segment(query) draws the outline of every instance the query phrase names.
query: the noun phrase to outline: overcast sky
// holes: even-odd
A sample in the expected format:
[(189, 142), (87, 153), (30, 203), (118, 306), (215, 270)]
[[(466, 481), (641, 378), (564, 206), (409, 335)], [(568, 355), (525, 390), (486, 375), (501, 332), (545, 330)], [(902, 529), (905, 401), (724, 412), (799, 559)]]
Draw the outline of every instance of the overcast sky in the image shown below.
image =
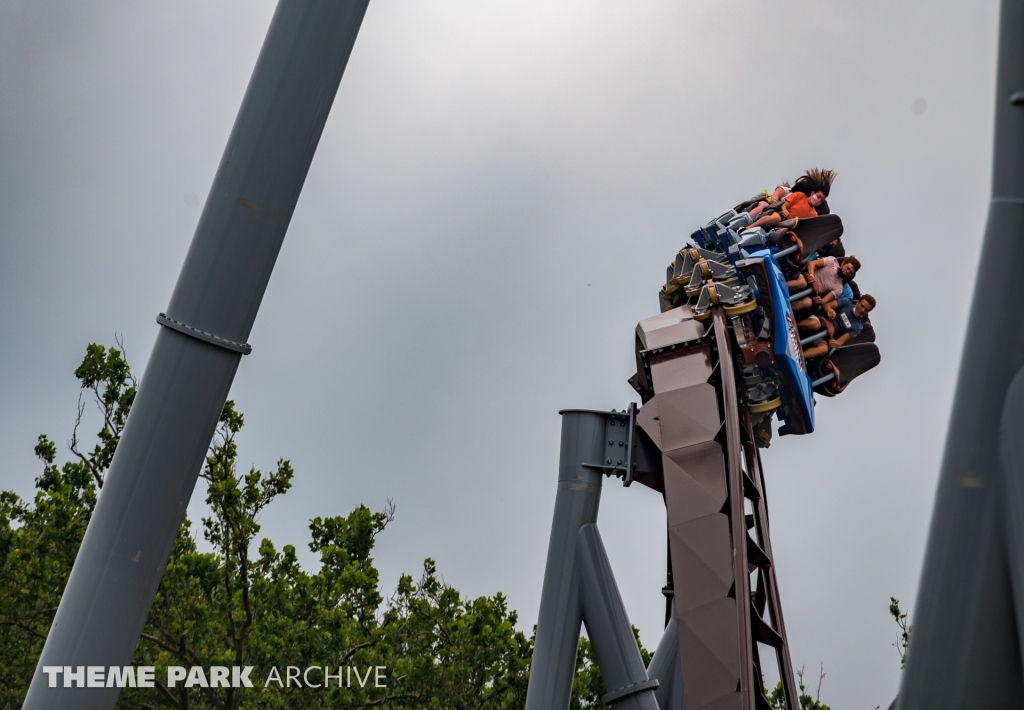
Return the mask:
[[(560, 408), (621, 408), (636, 397), (629, 388), (635, 323), (654, 313), (665, 266), (693, 230), (746, 196), (815, 165), (839, 171), (829, 204), (846, 224), (846, 247), (865, 264), (858, 283), (880, 302), (873, 316), (883, 363), (835, 399), (818, 401), (816, 434), (778, 439), (764, 456), (777, 567), (794, 662), (814, 678), (824, 662), (823, 700), (838, 709), (886, 707), (898, 688), (899, 664), (887, 599), (914, 600), (986, 209), (991, 158), (997, 4), (874, 0), (536, 0), (372, 0), (274, 273), (231, 394), (248, 421), (240, 441), (241, 464), (270, 468), (280, 456), (294, 462), (296, 486), (262, 517), (263, 532), (278, 544), (294, 543), (309, 564), (307, 519), (395, 501), (399, 517), (381, 538), (376, 557), (386, 588), (433, 556), (446, 580), (471, 596), (504, 591), (528, 633), (536, 618), (555, 490)], [(78, 394), (72, 373), (89, 342), (112, 344), (120, 332), (136, 372), (142, 371), (223, 149), (274, 8), (273, 0), (104, 1), (0, 0), (0, 486), (29, 496), (40, 467), (31, 452), (38, 433), (68, 441)], [(664, 505), (652, 490), (608, 484), (599, 522), (629, 613), (650, 648), (663, 627)], [(202, 490), (197, 490), (190, 516), (202, 517)]]

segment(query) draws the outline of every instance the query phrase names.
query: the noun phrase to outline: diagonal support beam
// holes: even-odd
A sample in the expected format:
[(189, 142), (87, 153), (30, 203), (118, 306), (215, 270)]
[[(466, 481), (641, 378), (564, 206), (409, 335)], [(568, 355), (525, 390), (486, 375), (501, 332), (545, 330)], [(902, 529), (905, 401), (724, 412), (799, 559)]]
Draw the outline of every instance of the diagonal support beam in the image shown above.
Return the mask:
[(538, 618), (534, 650), (525, 708), (529, 710), (549, 710), (569, 707), (582, 619), (577, 554), (577, 537), (582, 526), (596, 523), (602, 486), (602, 474), (586, 464), (602, 460), (606, 428), (605, 417), (599, 412), (563, 410), (558, 483)]
[(678, 635), (678, 627), (674, 603), (670, 604), (669, 619), (648, 668), (648, 676), (659, 681), (656, 697), (660, 710), (686, 710), (686, 704)]
[(659, 710), (655, 694), (659, 681), (650, 679), (644, 666), (596, 522), (598, 513), (604, 466), (593, 463), (607, 460), (605, 445), (609, 431), (619, 431), (623, 413), (565, 409), (562, 414), (562, 433), (558, 483), (525, 710), (547, 710), (570, 707), (581, 626), (584, 622), (608, 692), (601, 701), (622, 710)]
[(1024, 658), (1024, 648), (1020, 648), (1024, 636), (1021, 632), (1021, 622), (1024, 618), (1024, 368), (1014, 378), (1008, 390), (1002, 413), (1000, 432), (1003, 473), (1002, 502), (1003, 533), (1007, 542), (1006, 554), (1013, 595), (1013, 605), (1017, 622), (1017, 636), (1020, 658)]
[(282, 0), (277, 8), (168, 307), (138, 393), (67, 584), (23, 707), (27, 710), (59, 709), (108, 710), (116, 703), (118, 688), (49, 687), (44, 666), (120, 666), (129, 665), (242, 354), (248, 351), (247, 340), (365, 12), (369, 0)]
[(1021, 479), (1019, 440), (1022, 436), (1020, 372), (1024, 366), (1024, 311), (1019, 307), (1021, 268), (1024, 261), (1024, 104), (1024, 0), (1003, 0), (1001, 4), (996, 86), (992, 194), (929, 533), (917, 600), (913, 608), (913, 633), (897, 702), (899, 710), (994, 708), (1024, 708), (1024, 671), (1021, 648), (1022, 559), (1020, 550)]
[(601, 699), (605, 704), (612, 705), (618, 710), (659, 710), (654, 692), (659, 684), (657, 680), (649, 679), (633, 634), (615, 578), (596, 524), (588, 524), (580, 529), (577, 539), (583, 619), (608, 693)]

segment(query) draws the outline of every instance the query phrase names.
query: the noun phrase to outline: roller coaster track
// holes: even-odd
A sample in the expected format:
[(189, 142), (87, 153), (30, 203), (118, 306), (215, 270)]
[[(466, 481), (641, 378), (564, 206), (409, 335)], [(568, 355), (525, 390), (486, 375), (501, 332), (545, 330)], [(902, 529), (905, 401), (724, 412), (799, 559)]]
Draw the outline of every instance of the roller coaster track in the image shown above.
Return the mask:
[[(608, 690), (603, 701), (617, 708), (665, 708), (758, 710), (770, 707), (763, 693), (762, 645), (775, 652), (787, 709), (798, 710), (799, 704), (773, 559), (763, 473), (748, 400), (742, 393), (743, 371), (734, 355), (739, 348), (725, 305), (713, 305), (704, 324), (693, 319), (689, 308), (656, 317), (662, 328), (643, 323), (638, 330), (659, 346), (640, 350), (641, 363), (653, 386), (642, 408), (631, 405), (625, 412), (564, 411), (559, 482), (526, 709), (568, 707), (581, 622), (585, 624)], [(669, 543), (667, 630), (648, 669), (644, 668), (596, 526), (603, 477), (618, 476), (627, 486), (635, 481), (661, 492), (666, 503)]]
[(737, 385), (741, 377), (732, 354), (736, 343), (722, 305), (711, 308), (711, 328), (704, 336), (670, 346), (648, 356), (655, 394), (638, 413), (638, 424), (660, 451), (663, 493), (666, 502), (674, 605), (687, 708), (766, 708), (759, 644), (770, 647), (775, 652), (787, 706), (796, 710), (799, 706), (772, 553), (764, 480), (749, 411)]
[[(783, 421), (779, 433), (804, 434), (814, 431), (814, 392), (830, 397), (879, 360), (874, 342), (849, 346), (809, 364), (805, 360), (785, 279), (800, 264), (785, 258), (796, 251), (768, 244), (763, 233), (745, 239), (720, 219), (701, 230), (703, 247), (686, 246), (670, 266), (661, 295), (662, 313), (640, 322), (636, 330), (637, 373), (629, 380), (644, 401), (622, 412), (564, 411), (558, 490), (526, 709), (568, 707), (581, 621), (585, 625), (608, 690), (603, 702), (619, 708), (710, 710), (762, 710), (771, 707), (765, 695), (762, 661), (764, 647), (774, 652), (787, 710), (800, 710), (771, 544), (765, 482), (758, 448), (769, 445), (773, 417)], [(669, 548), (666, 629), (649, 667), (644, 669), (596, 525), (602, 477), (619, 476), (627, 487), (635, 481), (661, 492), (666, 505)], [(842, 227), (832, 216), (803, 232), (822, 240)]]

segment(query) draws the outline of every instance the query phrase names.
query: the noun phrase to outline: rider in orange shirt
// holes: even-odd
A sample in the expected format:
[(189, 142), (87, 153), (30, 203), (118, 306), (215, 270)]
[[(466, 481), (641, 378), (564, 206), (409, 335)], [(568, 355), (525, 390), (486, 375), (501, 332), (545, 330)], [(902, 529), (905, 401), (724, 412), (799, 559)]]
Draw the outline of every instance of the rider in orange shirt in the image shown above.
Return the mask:
[(749, 228), (762, 227), (767, 231), (784, 220), (788, 220), (792, 218), (805, 219), (818, 216), (817, 207), (821, 205), (829, 195), (831, 184), (835, 177), (834, 171), (830, 170), (813, 169), (808, 171), (795, 182), (790, 193), (782, 201), (777, 209), (758, 218)]
[(798, 191), (793, 191), (785, 198), (781, 207), (783, 213), (787, 219), (794, 216), (803, 219), (817, 216), (817, 212), (816, 207), (820, 205), (825, 196), (821, 190), (817, 190), (807, 195)]

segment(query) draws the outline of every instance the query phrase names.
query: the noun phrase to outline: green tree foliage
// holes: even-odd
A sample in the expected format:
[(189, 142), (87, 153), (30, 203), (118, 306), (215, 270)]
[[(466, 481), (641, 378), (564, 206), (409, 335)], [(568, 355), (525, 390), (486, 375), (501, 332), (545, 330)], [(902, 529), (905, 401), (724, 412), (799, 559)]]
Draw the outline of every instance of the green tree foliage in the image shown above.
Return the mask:
[[(800, 710), (831, 710), (829, 706), (820, 701), (820, 693), (821, 685), (826, 675), (822, 666), (815, 695), (813, 698), (808, 692), (804, 682), (804, 670), (802, 666), (797, 672), (797, 680), (799, 691)], [(783, 688), (780, 680), (771, 692), (766, 694), (769, 705), (773, 710), (787, 710)]]
[(909, 646), (912, 630), (912, 626), (909, 622), (908, 616), (908, 612), (902, 611), (899, 600), (894, 597), (890, 597), (889, 613), (897, 624), (899, 628), (896, 641), (892, 644), (897, 650), (901, 659), (901, 669), (906, 666), (907, 650)]
[(22, 699), (72, 566), (82, 537), (96, 501), (97, 491), (108, 468), (135, 395), (136, 383), (130, 372), (122, 349), (89, 345), (81, 366), (74, 372), (84, 391), (91, 392), (102, 416), (103, 426), (97, 437), (98, 442), (91, 452), (82, 452), (79, 447), (78, 432), (84, 409), (81, 399), (70, 447), (77, 460), (56, 465), (57, 446), (45, 436), (40, 436), (34, 451), (43, 464), (43, 472), (35, 480), (36, 493), (31, 503), (8, 491), (0, 493), (0, 667), (4, 668), (4, 682), (0, 684), (0, 708), (20, 708)]
[(60, 598), (96, 499), (96, 489), (89, 470), (80, 462), (68, 462), (61, 467), (55, 466), (56, 445), (44, 436), (40, 436), (34, 451), (43, 463), (43, 472), (36, 480), (35, 500), (28, 504), (12, 492), (0, 492), (0, 667), (4, 668), (4, 682), (0, 684), (0, 708), (20, 708), (27, 680), (31, 675)]
[(72, 452), (92, 475), (97, 485), (102, 486), (105, 473), (110, 464), (136, 394), (138, 383), (130, 371), (122, 345), (119, 340), (117, 348), (105, 348), (96, 344), (89, 345), (82, 363), (74, 372), (80, 383), (82, 392), (89, 391), (93, 394), (93, 401), (102, 415), (103, 426), (97, 434), (97, 442), (92, 451), (87, 453), (81, 452), (78, 433), (85, 407), (80, 394), (78, 409), (78, 414), (69, 446)]
[[(320, 557), (315, 571), (300, 567), (294, 547), (259, 538), (261, 512), (290, 488), (294, 472), (288, 460), (279, 460), (272, 471), (239, 470), (236, 438), (245, 423), (231, 401), (225, 405), (201, 475), (206, 483), (207, 514), (202, 520), (202, 535), (211, 551), (201, 551), (189, 519), (181, 526), (133, 660), (133, 666), (155, 666), (156, 687), (123, 689), (118, 708), (269, 709), (339, 707), (506, 709), (524, 706), (533, 640), (516, 630), (517, 615), (501, 593), (469, 600), (439, 578), (434, 561), (426, 559), (419, 580), (403, 574), (393, 594), (385, 599), (372, 557), (377, 537), (395, 517), (390, 500), (382, 512), (359, 506), (348, 515), (312, 519), (310, 550)], [(91, 344), (75, 373), (83, 393), (96, 406), (103, 424), (91, 449), (84, 447), (78, 435), (87, 409), (81, 397), (69, 447), (74, 459), (57, 466), (57, 445), (41, 435), (34, 450), (43, 465), (31, 503), (10, 492), (0, 493), (0, 663), (5, 669), (5, 681), (0, 687), (0, 710), (19, 708), (139, 386), (119, 342), (115, 349)], [(253, 688), (168, 687), (167, 666), (253, 666)], [(572, 710), (603, 707), (600, 698), (607, 692), (588, 639), (580, 639)], [(329, 666), (335, 687), (318, 688), (266, 681), (273, 670), (286, 682), (288, 667), (304, 668)], [(386, 668), (384, 687), (336, 680), (339, 667)], [(633, 628), (645, 665), (651, 659)], [(308, 680), (322, 685), (324, 672), (316, 670)]]
[[(533, 642), (516, 629), (517, 616), (501, 594), (469, 600), (439, 578), (434, 562), (426, 559), (420, 579), (402, 575), (395, 592), (385, 599), (372, 557), (375, 541), (395, 515), (391, 503), (377, 513), (361, 505), (347, 515), (311, 520), (311, 550), (320, 557), (314, 571), (301, 568), (294, 547), (259, 539), (259, 514), (290, 487), (294, 472), (284, 459), (268, 472), (238, 469), (236, 437), (245, 420), (228, 401), (201, 475), (206, 480), (208, 513), (202, 520), (202, 534), (212, 551), (201, 551), (188, 519), (182, 524), (133, 660), (134, 666), (156, 666), (157, 688), (125, 688), (118, 701), (118, 708), (273, 709), (319, 707), (447, 708), (518, 708), (523, 706)], [(6, 672), (0, 688), (0, 708), (19, 708), (138, 387), (121, 349), (90, 345), (75, 375), (98, 408), (104, 424), (91, 451), (83, 448), (77, 435), (85, 409), (81, 404), (70, 446), (74, 460), (57, 466), (57, 445), (41, 435), (35, 450), (43, 465), (33, 501), (27, 503), (11, 492), (0, 493), (0, 660)], [(265, 682), (275, 666), (284, 681), (288, 667), (329, 667), (386, 668), (384, 687), (353, 682), (351, 687), (311, 688)], [(167, 687), (168, 666), (252, 666), (253, 688)], [(574, 707), (591, 707), (601, 688), (585, 646), (580, 663), (589, 684)], [(308, 680), (322, 684), (322, 672), (314, 672)]]

